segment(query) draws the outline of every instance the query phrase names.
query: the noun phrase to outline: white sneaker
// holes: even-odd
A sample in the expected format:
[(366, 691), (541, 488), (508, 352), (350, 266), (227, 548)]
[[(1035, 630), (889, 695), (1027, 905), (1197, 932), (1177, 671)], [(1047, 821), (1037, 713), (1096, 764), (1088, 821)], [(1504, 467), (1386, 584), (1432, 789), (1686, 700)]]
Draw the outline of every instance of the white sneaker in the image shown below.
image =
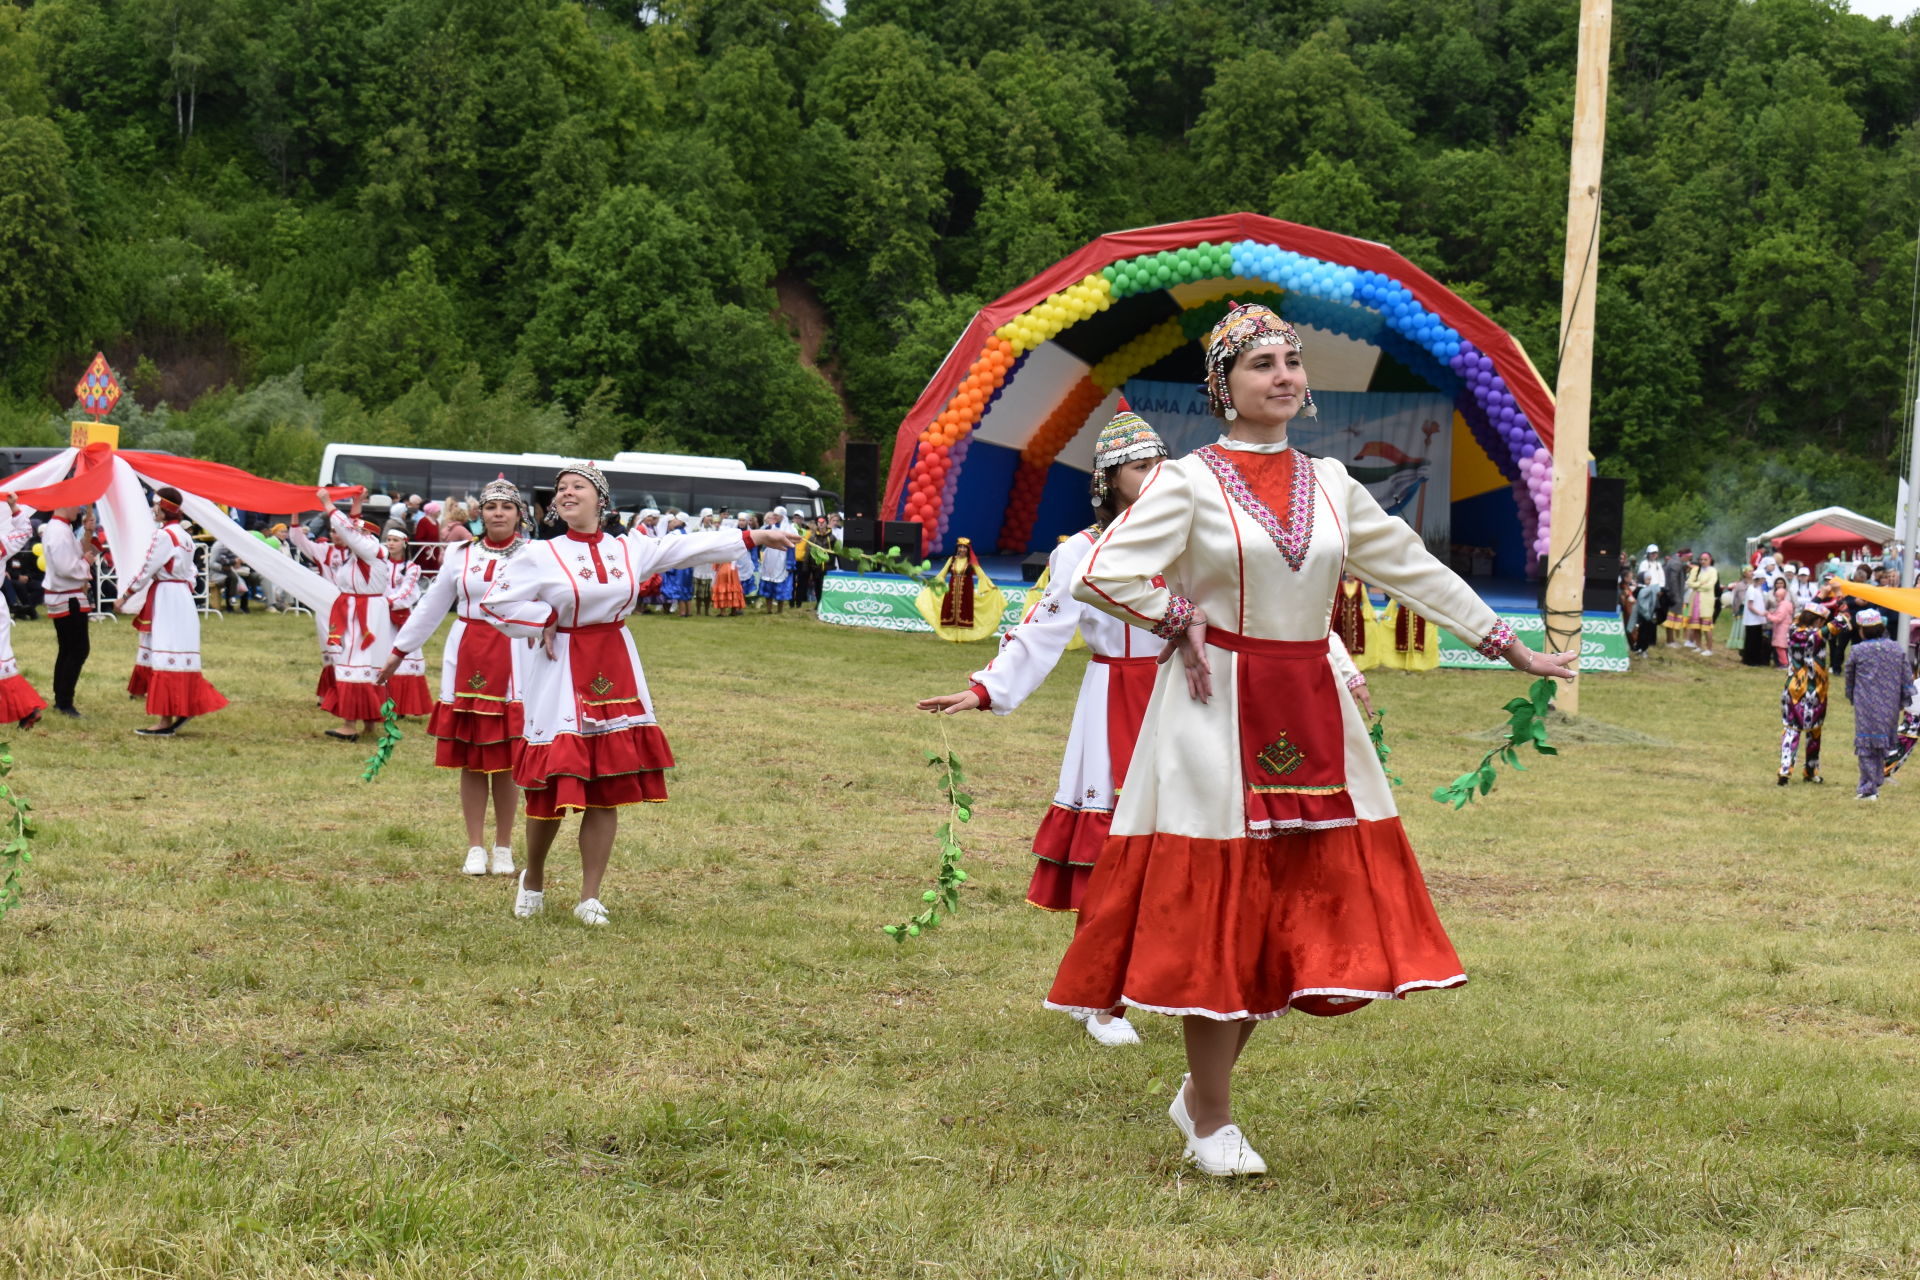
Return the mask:
[(512, 850), (510, 846), (496, 846), (492, 848), (491, 860), (489, 870), (491, 874), (500, 875), (509, 875), (515, 872)]
[(1240, 1130), (1234, 1124), (1225, 1124), (1209, 1136), (1189, 1138), (1184, 1154), (1203, 1172), (1216, 1177), (1225, 1177), (1263, 1174), (1267, 1172), (1266, 1162), (1247, 1142)]
[(1181, 1082), (1168, 1109), (1169, 1116), (1189, 1144), (1194, 1138), (1194, 1126), (1184, 1102), (1184, 1093), (1191, 1074), (1183, 1074)]
[(1699, 647), (1693, 642), (1688, 641), (1684, 642), (1682, 647), (1686, 649), (1696, 649)]
[(1088, 1016), (1084, 1024), (1089, 1035), (1102, 1045), (1112, 1047), (1139, 1044), (1141, 1039), (1137, 1031), (1125, 1017), (1115, 1016), (1103, 1024), (1096, 1016)]
[(542, 913), (544, 906), (544, 891), (527, 890), (524, 885), (525, 873), (523, 870), (519, 875), (517, 883), (518, 887), (513, 912), (515, 918), (527, 918)]
[(1877, 802), (1878, 798), (1877, 794), (1868, 794), (1864, 795), (1856, 794), (1855, 799), (1860, 801)]
[(487, 874), (487, 851), (484, 847), (475, 845), (469, 848), (462, 870), (463, 874), (471, 876), (479, 876)]
[(577, 904), (573, 913), (582, 923), (591, 926), (606, 926), (609, 922), (608, 913), (598, 899), (585, 899)]

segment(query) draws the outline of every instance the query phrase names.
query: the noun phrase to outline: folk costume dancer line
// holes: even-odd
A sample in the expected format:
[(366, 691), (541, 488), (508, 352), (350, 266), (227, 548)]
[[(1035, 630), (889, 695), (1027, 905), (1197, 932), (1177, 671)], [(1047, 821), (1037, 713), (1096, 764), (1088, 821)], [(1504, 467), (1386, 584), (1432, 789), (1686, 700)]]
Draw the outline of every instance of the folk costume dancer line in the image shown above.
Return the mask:
[[(396, 637), (409, 621), (410, 613), (424, 594), (419, 582), (423, 571), (419, 562), (407, 559), (407, 534), (400, 530), (387, 530), (382, 539), (390, 571), (389, 580), (385, 594), (391, 628)], [(418, 645), (406, 653), (393, 674), (388, 676), (383, 668), (375, 683), (386, 686), (386, 694), (395, 703), (395, 715), (402, 717), (425, 717), (432, 713), (435, 703), (427, 684), (424, 653)]]
[(1820, 761), (1824, 722), (1828, 707), (1830, 674), (1826, 658), (1828, 640), (1837, 627), (1825, 605), (1812, 601), (1801, 610), (1785, 641), (1787, 676), (1781, 695), (1782, 731), (1777, 786), (1789, 785), (1797, 754), (1801, 756), (1805, 782), (1822, 784)]
[[(436, 739), (435, 765), (460, 771), (461, 808), (469, 844), (462, 872), (468, 875), (513, 875), (512, 833), (521, 795), (512, 775), (513, 743), (521, 735), (520, 707), (514, 695), (511, 641), (490, 624), (480, 605), (509, 560), (526, 547), (527, 508), (516, 486), (501, 477), (482, 487), (479, 504), (483, 538), (445, 549), (442, 569), (401, 626), (379, 677), (386, 684), (429, 639), (450, 610), (456, 614), (442, 653), (440, 697), (433, 707), (427, 731)], [(490, 798), (494, 817), (492, 851), (483, 843)]]
[(1903, 707), (1916, 695), (1912, 667), (1904, 650), (1896, 641), (1886, 638), (1883, 614), (1869, 607), (1855, 616), (1862, 638), (1851, 646), (1844, 668), (1845, 692), (1855, 711), (1855, 751), (1861, 774), (1855, 798), (1874, 802), (1884, 781), (1888, 756), (1896, 748)]
[(52, 682), (54, 710), (63, 716), (80, 718), (75, 702), (78, 681), (90, 653), (90, 590), (99, 552), (94, 542), (91, 513), (83, 507), (63, 507), (56, 510), (40, 531), (46, 566), (43, 582), (44, 600), (55, 631), (57, 648)]
[(1186, 458), (1162, 463), (1084, 561), (1073, 588), (1076, 599), (1159, 636), (1182, 661), (1159, 672), (1108, 837), (1086, 891), (1080, 922), (1047, 1001), (1048, 1008), (1094, 1013), (1121, 1004), (1182, 1016), (1190, 1077), (1169, 1108), (1190, 1160), (1217, 1177), (1264, 1172), (1265, 1164), (1230, 1118), (1232, 1068), (1256, 1023), (1296, 1008), (1319, 1016), (1349, 1013), (1370, 1001), (1463, 984), (1466, 975), (1434, 911), (1359, 710), (1342, 697), (1328, 656), (1329, 618), (1344, 565), (1494, 657), (1530, 674), (1570, 678), (1574, 654), (1537, 655), (1336, 461), (1303, 458), (1287, 447), (1286, 426), (1298, 412), (1315, 413), (1295, 331), (1264, 305), (1233, 306), (1206, 339), (1206, 394), (1229, 434)]
[(482, 610), (496, 628), (528, 644), (515, 647), (515, 685), (523, 714), (523, 736), (515, 744), (514, 777), (526, 793), (529, 849), (513, 912), (523, 918), (543, 910), (545, 860), (565, 814), (580, 811), (581, 899), (573, 914), (585, 924), (604, 925), (609, 919), (599, 893), (617, 830), (619, 807), (667, 798), (664, 773), (674, 760), (657, 722), (633, 638), (624, 621), (635, 610), (639, 585), (650, 575), (704, 560), (718, 561), (745, 547), (791, 545), (791, 532), (771, 530), (664, 538), (605, 534), (600, 519), (612, 502), (605, 477), (589, 463), (563, 468), (555, 478), (553, 508), (566, 523), (566, 532), (513, 558), (482, 600)]
[(324, 684), (322, 708), (343, 722), (343, 728), (325, 730), (326, 736), (345, 742), (358, 742), (360, 725), (375, 731), (381, 720), (384, 695), (377, 683), (383, 657), (392, 645), (393, 628), (386, 597), (393, 573), (376, 525), (361, 520), (361, 498), (354, 496), (348, 513), (341, 513), (323, 488), (317, 494), (329, 519), (330, 543), (317, 543), (299, 526), (289, 533), (293, 542), (339, 590), (327, 622), (326, 649), (334, 679)]
[[(792, 597), (794, 583), (792, 571), (793, 561), (792, 553), (786, 547), (767, 547), (758, 553), (759, 594), (769, 612), (780, 613)], [(768, 515), (765, 528), (792, 532), (784, 507), (775, 507)]]
[(134, 730), (140, 736), (172, 736), (191, 718), (224, 709), (228, 702), (202, 674), (199, 615), (192, 598), (196, 572), (192, 540), (183, 525), (179, 491), (170, 487), (158, 488), (153, 509), (158, 524), (144, 562), (121, 587), (117, 607), (121, 613), (139, 611), (141, 653), (148, 667), (145, 695), (147, 713), (156, 717), (155, 724)]
[[(47, 703), (21, 673), (11, 643), (12, 619), (9, 611), (0, 608), (0, 722), (14, 723), (26, 730), (37, 724)], [(30, 509), (20, 507), (8, 493), (0, 497), (6, 504), (8, 516), (5, 526), (0, 529), (0, 560), (9, 560), (34, 540)]]

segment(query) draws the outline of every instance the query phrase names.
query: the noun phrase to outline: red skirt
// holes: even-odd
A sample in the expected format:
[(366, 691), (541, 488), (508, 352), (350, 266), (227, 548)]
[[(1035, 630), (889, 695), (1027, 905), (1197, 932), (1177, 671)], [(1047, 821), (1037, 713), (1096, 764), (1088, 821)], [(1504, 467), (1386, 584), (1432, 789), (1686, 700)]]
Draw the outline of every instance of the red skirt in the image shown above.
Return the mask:
[(432, 715), (435, 705), (426, 677), (422, 675), (396, 675), (387, 682), (386, 695), (394, 701), (396, 715), (404, 717), (420, 717)]
[(130, 697), (143, 697), (147, 694), (152, 672), (152, 667), (136, 663), (132, 671), (127, 687), (127, 691)]
[[(1050, 809), (1032, 843), (1036, 861), (1027, 896), (1028, 904), (1050, 911), (1080, 911), (1087, 884), (1111, 827), (1112, 811), (1068, 807), (1056, 802)], [(1111, 794), (1118, 800), (1157, 675), (1158, 662), (1152, 657), (1118, 658), (1094, 655), (1092, 660), (1108, 667), (1105, 718)]]
[(18, 722), (28, 718), (48, 706), (24, 675), (17, 675), (0, 680), (0, 722)]
[(151, 715), (193, 717), (209, 714), (227, 707), (228, 701), (199, 671), (152, 671), (146, 693), (146, 710)]
[(324, 707), (329, 692), (335, 685), (337, 678), (333, 666), (329, 663), (322, 667), (316, 686), (316, 696)]
[(712, 593), (712, 601), (715, 608), (745, 608), (745, 596), (737, 567), (730, 563), (716, 565)]
[(664, 734), (657, 726), (649, 725), (590, 735), (562, 734), (549, 744), (516, 743), (514, 777), (525, 793), (525, 811), (528, 818), (559, 819), (571, 811), (663, 802), (668, 798), (663, 771), (675, 764)]
[(1081, 922), (1049, 994), (1048, 1007), (1098, 1011), (1124, 1004), (1152, 1011), (1226, 1019), (1271, 1018), (1295, 1008), (1319, 1016), (1351, 1012), (1372, 1000), (1461, 985), (1467, 978), (1436, 914), (1398, 817), (1272, 838), (1200, 839), (1162, 833), (1110, 837), (1087, 888)]
[(511, 687), (511, 650), (509, 638), (489, 624), (468, 622), (462, 627), (459, 647), (455, 655), (454, 698), (437, 702), (432, 710), (427, 731), (437, 739), (435, 762), (440, 767), (495, 773), (512, 770), (514, 741), (522, 735), (522, 707), (507, 697)]
[(388, 695), (388, 688), (368, 682), (335, 680), (322, 696), (322, 708), (330, 714), (347, 721), (381, 721), (382, 709)]

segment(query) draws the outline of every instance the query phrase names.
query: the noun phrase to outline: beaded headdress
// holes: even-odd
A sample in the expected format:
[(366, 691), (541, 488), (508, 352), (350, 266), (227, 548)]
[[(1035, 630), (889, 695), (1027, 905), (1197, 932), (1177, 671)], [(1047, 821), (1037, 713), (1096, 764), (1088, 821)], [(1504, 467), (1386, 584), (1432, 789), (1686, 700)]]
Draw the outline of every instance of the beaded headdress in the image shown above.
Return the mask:
[(520, 512), (524, 519), (526, 512), (526, 503), (516, 485), (501, 476), (483, 486), (479, 496), (479, 505), (492, 501), (512, 503)]
[(1168, 450), (1162, 439), (1147, 422), (1132, 411), (1123, 396), (1119, 401), (1115, 415), (1098, 436), (1094, 452), (1093, 502), (1097, 506), (1108, 497), (1107, 471), (1111, 468), (1140, 459), (1168, 456)]
[(1857, 625), (1864, 627), (1880, 625), (1884, 624), (1884, 616), (1876, 609), (1869, 608), (1860, 611), (1854, 615), (1854, 620)]
[(610, 487), (603, 473), (590, 462), (562, 466), (556, 474), (555, 479), (556, 487), (560, 478), (570, 474), (579, 476), (587, 480), (595, 489), (598, 499), (600, 512), (605, 512), (613, 508)]
[[(1237, 416), (1226, 383), (1226, 367), (1241, 351), (1264, 346), (1285, 344), (1300, 352), (1303, 344), (1296, 330), (1269, 307), (1259, 303), (1242, 304), (1234, 303), (1208, 333), (1205, 342), (1205, 381), (1201, 388), (1212, 410), (1232, 422)], [(1308, 418), (1317, 416), (1318, 408), (1308, 387), (1301, 410)]]

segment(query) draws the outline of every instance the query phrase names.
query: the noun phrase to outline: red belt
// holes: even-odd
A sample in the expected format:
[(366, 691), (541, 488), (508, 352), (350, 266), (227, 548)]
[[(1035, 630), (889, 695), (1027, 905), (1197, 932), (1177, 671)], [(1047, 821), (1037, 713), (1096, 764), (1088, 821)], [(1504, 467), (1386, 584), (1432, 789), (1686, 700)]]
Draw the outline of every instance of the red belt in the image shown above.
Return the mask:
[(1146, 656), (1117, 657), (1096, 654), (1092, 656), (1092, 661), (1104, 665), (1119, 666), (1158, 665), (1157, 657)]
[(1301, 659), (1326, 656), (1330, 650), (1327, 637), (1305, 641), (1282, 641), (1245, 636), (1220, 629), (1209, 624), (1206, 635), (1207, 643), (1231, 651), (1284, 659)]
[(557, 627), (557, 631), (562, 634), (602, 634), (624, 629), (624, 620), (616, 621), (570, 627)]

